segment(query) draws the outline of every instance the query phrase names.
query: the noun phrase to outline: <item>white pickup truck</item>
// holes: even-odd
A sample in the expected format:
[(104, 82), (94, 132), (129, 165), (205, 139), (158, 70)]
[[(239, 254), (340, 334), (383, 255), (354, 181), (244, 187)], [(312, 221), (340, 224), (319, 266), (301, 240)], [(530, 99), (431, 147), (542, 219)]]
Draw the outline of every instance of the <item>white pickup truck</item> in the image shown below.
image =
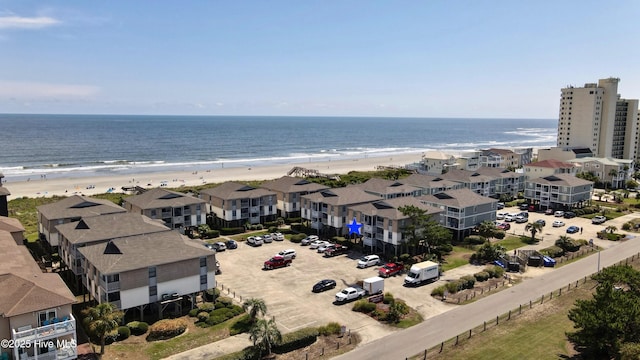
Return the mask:
[(342, 303), (353, 300), (359, 299), (366, 295), (366, 291), (364, 289), (357, 287), (349, 287), (339, 292), (335, 295), (335, 299), (336, 303)]

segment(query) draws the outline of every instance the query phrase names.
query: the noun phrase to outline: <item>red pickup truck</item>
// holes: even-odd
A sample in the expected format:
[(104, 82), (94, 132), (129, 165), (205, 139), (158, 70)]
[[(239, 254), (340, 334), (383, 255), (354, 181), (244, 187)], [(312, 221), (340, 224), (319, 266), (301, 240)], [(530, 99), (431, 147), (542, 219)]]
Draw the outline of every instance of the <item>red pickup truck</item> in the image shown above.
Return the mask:
[(400, 264), (396, 263), (387, 263), (379, 269), (379, 275), (382, 277), (386, 277), (393, 276), (399, 274), (404, 270), (404, 266)]
[(271, 269), (288, 266), (292, 263), (292, 260), (279, 255), (277, 255), (264, 262), (264, 269), (268, 270)]

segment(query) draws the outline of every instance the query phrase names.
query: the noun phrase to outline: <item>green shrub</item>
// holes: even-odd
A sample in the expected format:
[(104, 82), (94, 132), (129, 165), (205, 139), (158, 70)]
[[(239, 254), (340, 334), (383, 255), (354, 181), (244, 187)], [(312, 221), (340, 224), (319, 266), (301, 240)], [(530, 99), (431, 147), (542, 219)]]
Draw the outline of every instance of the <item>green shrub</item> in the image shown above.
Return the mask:
[(195, 309), (191, 309), (188, 314), (191, 317), (197, 317), (199, 312), (201, 312), (202, 311), (198, 308), (193, 308)]
[(205, 302), (206, 303), (199, 304), (198, 307), (199, 311), (203, 311), (208, 312), (212, 311), (215, 309), (215, 305), (213, 303)]
[(211, 316), (211, 315), (206, 319), (205, 323), (210, 326), (216, 325), (224, 322), (228, 319), (227, 318), (223, 316), (215, 315)]
[(117, 330), (117, 335), (118, 333), (117, 340), (117, 341), (121, 341), (125, 340), (130, 337), (131, 333), (131, 330), (126, 326), (119, 326)]
[(232, 310), (233, 314), (233, 316), (236, 316), (242, 314), (244, 311), (243, 307), (238, 305), (234, 305), (236, 304), (232, 305), (230, 309)]
[(462, 284), (459, 280), (455, 280), (447, 283), (445, 285), (447, 291), (452, 294), (456, 293), (462, 288)]
[(223, 235), (230, 235), (241, 234), (245, 232), (245, 228), (243, 227), (237, 227), (233, 228), (224, 228), (220, 229), (220, 234)]
[(226, 308), (226, 304), (223, 303), (219, 301), (216, 301), (214, 304), (214, 308), (217, 309)]
[(281, 343), (274, 347), (273, 352), (281, 354), (288, 352), (310, 345), (316, 341), (318, 334), (317, 328), (307, 328), (288, 333), (283, 335)]
[(490, 274), (485, 271), (481, 271), (481, 272), (476, 273), (473, 275), (478, 282), (483, 282), (489, 279), (490, 278)]
[(216, 288), (212, 288), (214, 289), (210, 289), (204, 292), (203, 296), (204, 300), (208, 302), (212, 302), (220, 296), (220, 290)]
[(462, 282), (463, 288), (464, 289), (471, 289), (474, 287), (476, 280), (474, 276), (470, 275), (465, 275), (467, 276), (463, 276), (460, 280)]
[(234, 313), (232, 309), (224, 307), (225, 308), (220, 308), (215, 310), (210, 313), (211, 316), (218, 316), (223, 317), (226, 319), (224, 320), (234, 317)]
[(152, 341), (169, 339), (181, 334), (187, 329), (187, 322), (183, 319), (180, 318), (176, 319), (162, 319), (150, 326), (149, 333), (147, 337), (147, 341)]
[(134, 321), (127, 323), (127, 327), (131, 330), (131, 334), (137, 336), (139, 336), (145, 334), (148, 330), (149, 329), (149, 325), (145, 322), (135, 321)]
[(443, 285), (441, 285), (432, 290), (431, 295), (432, 296), (444, 296), (444, 292), (446, 291), (446, 287)]
[(295, 234), (290, 237), (290, 241), (293, 243), (299, 243), (308, 235), (300, 233), (302, 234)]
[(627, 222), (622, 225), (622, 230), (627, 231), (631, 230), (633, 225), (633, 223), (631, 222)]
[(501, 240), (505, 238), (506, 236), (506, 235), (505, 231), (500, 230), (493, 233), (493, 237), (498, 240)]
[(358, 300), (354, 305), (352, 309), (352, 311), (365, 313), (370, 313), (376, 309), (376, 304), (368, 301), (369, 300)]
[(472, 235), (464, 238), (463, 242), (466, 244), (471, 245), (481, 245), (485, 243), (486, 242), (486, 238), (482, 236), (478, 235)]
[(387, 317), (387, 313), (383, 310), (381, 309), (377, 309), (373, 312), (372, 316), (378, 320), (379, 321), (386, 321)]
[(404, 253), (399, 256), (399, 261), (403, 263), (408, 264), (410, 265), (413, 261), (411, 255), (409, 254)]
[(564, 250), (561, 248), (557, 246), (553, 246), (539, 250), (541, 254), (554, 258), (560, 257), (564, 255)]
[(208, 319), (210, 314), (207, 312), (199, 312), (197, 315), (198, 321), (200, 322), (204, 322)]
[(491, 278), (499, 278), (503, 276), (505, 270), (502, 267), (493, 265), (495, 266), (490, 266), (485, 268), (484, 271), (488, 273)]
[(339, 323), (335, 322), (331, 322), (326, 325), (319, 327), (318, 330), (319, 335), (326, 336), (332, 335), (336, 335), (340, 334), (341, 329), (341, 325)]
[(223, 303), (225, 307), (230, 307), (233, 305), (233, 301), (231, 298), (222, 296), (222, 297), (217, 298), (217, 302)]
[(394, 301), (394, 295), (389, 292), (388, 292), (384, 294), (383, 303), (385, 304), (389, 304)]
[(252, 324), (251, 321), (249, 314), (245, 314), (232, 324), (230, 328), (229, 327), (229, 332), (231, 336), (236, 335), (242, 333), (248, 332)]

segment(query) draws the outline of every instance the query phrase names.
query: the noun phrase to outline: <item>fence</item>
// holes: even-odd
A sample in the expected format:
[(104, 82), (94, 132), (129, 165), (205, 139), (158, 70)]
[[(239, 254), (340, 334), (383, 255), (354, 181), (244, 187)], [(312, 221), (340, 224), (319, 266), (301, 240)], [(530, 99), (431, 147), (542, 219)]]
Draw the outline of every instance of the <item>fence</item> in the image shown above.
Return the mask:
[[(446, 346), (457, 346), (463, 341), (471, 338), (475, 334), (481, 333), (492, 327), (498, 326), (501, 322), (508, 321), (525, 311), (533, 308), (534, 305), (541, 305), (551, 300), (555, 297), (562, 296), (563, 291), (565, 294), (569, 291), (587, 283), (587, 276), (582, 279), (571, 283), (548, 294), (544, 294), (539, 298), (530, 301), (526, 304), (521, 304), (518, 308), (510, 310), (506, 313), (499, 315), (494, 319), (490, 319), (486, 321), (481, 325), (468, 330), (460, 334), (455, 337), (445, 341), (434, 347), (425, 350), (421, 353), (414, 355), (410, 358), (415, 360), (428, 358), (428, 354), (439, 354), (446, 350)], [(640, 253), (638, 253), (611, 266), (622, 265), (627, 265), (631, 262), (640, 261)]]

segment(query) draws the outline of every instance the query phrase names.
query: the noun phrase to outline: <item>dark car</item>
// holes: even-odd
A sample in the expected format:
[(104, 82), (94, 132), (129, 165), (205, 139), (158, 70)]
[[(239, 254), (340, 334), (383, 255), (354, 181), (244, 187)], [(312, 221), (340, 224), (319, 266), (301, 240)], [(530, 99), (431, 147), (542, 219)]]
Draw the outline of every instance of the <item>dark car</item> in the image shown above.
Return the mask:
[(497, 205), (497, 209), (499, 210), (504, 209), (505, 205), (503, 202), (498, 202)]
[(546, 221), (543, 219), (539, 219), (534, 222), (540, 224), (543, 226), (547, 225), (546, 224)]
[(566, 212), (564, 212), (564, 218), (568, 218), (567, 219), (576, 217), (576, 214), (574, 212), (568, 211)]
[(566, 233), (570, 233), (571, 234), (579, 232), (580, 228), (576, 226), (570, 226), (566, 229)]
[(228, 249), (237, 249), (238, 246), (236, 241), (232, 240), (228, 240), (226, 243), (227, 250)]
[(312, 292), (317, 293), (332, 289), (336, 287), (336, 281), (331, 279), (324, 279), (315, 284), (312, 289)]
[(524, 203), (520, 205), (519, 208), (521, 210), (529, 210), (529, 204), (525, 203)]

